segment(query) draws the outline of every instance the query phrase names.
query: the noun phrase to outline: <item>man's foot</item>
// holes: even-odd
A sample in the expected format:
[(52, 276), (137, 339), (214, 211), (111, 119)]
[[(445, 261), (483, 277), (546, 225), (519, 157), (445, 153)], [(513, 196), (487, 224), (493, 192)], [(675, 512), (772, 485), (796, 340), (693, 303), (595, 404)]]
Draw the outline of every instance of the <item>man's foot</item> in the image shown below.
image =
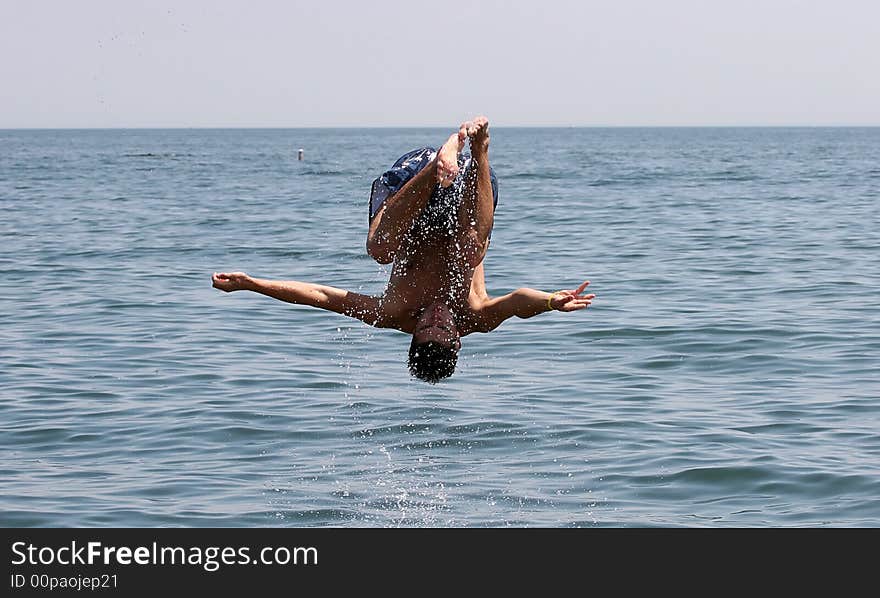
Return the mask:
[(437, 181), (443, 187), (447, 187), (453, 183), (459, 172), (458, 155), (461, 151), (467, 138), (467, 123), (463, 123), (460, 128), (458, 133), (451, 135), (438, 152), (437, 159)]
[(470, 138), (471, 150), (472, 154), (483, 154), (488, 151), (489, 141), (489, 122), (487, 118), (481, 115), (476, 117), (471, 121), (465, 124), (469, 125), (466, 130), (466, 134)]
[(453, 183), (458, 174), (458, 155), (462, 150), (466, 140), (470, 139), (472, 155), (484, 156), (488, 150), (489, 140), (489, 120), (484, 116), (480, 116), (461, 124), (458, 133), (452, 135), (440, 149), (437, 158), (437, 181), (443, 187), (447, 187)]

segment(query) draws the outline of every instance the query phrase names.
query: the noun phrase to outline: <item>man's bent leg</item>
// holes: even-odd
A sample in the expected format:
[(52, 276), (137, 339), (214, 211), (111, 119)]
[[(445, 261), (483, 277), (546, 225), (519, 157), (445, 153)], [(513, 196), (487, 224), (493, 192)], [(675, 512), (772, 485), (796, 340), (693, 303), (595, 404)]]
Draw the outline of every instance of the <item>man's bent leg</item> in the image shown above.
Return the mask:
[(494, 221), (494, 199), (488, 155), (489, 141), (488, 120), (481, 116), (472, 121), (474, 126), (469, 130), (471, 141), (471, 160), (470, 170), (467, 174), (458, 215), (459, 229), (464, 241), (463, 246), (472, 254), (468, 256), (472, 267), (481, 262), (486, 252)]
[(463, 124), (459, 132), (451, 136), (441, 148), (434, 160), (414, 176), (396, 193), (387, 199), (371, 221), (367, 241), (367, 253), (378, 262), (384, 264), (392, 262), (402, 241), (418, 216), (425, 208), (438, 183), (445, 186), (451, 183), (457, 173), (457, 157), (463, 146), (466, 135), (466, 128)]

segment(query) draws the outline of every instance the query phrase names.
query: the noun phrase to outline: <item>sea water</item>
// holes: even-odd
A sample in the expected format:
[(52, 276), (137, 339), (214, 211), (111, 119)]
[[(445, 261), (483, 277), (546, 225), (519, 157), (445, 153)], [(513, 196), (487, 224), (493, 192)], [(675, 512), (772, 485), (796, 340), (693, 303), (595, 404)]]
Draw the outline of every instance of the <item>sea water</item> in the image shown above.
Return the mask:
[(490, 154), (501, 194), (485, 270), (491, 296), (525, 287), (569, 290), (588, 278), (597, 299), (588, 310), (508, 320), (494, 332), (465, 337), (456, 375), (435, 386), (411, 378), (405, 364), (409, 338), (400, 332), (373, 329), (346, 317), (245, 292), (225, 294), (211, 288), (211, 272), (242, 270), (259, 277), (317, 282), (369, 294), (381, 294), (390, 271), (365, 255), (369, 184), (400, 155), (415, 147), (441, 144), (449, 131), (437, 129), (167, 130), (0, 130), (0, 523), (4, 526), (618, 526), (878, 526), (880, 522), (880, 217), (880, 128), (530, 129), (494, 128)]

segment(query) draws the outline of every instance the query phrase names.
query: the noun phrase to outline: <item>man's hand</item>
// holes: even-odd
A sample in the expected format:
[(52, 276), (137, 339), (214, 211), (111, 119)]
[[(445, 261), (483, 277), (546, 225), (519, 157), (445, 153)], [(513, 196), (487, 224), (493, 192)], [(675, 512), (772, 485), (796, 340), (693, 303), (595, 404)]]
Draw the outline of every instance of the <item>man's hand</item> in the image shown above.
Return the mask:
[(571, 290), (561, 290), (554, 293), (549, 300), (549, 304), (553, 310), (568, 312), (587, 308), (591, 303), (596, 294), (581, 295), (590, 282), (585, 280), (577, 289)]
[(223, 291), (228, 292), (247, 289), (252, 280), (250, 276), (243, 272), (234, 272), (230, 273), (214, 273), (212, 276), (213, 287)]

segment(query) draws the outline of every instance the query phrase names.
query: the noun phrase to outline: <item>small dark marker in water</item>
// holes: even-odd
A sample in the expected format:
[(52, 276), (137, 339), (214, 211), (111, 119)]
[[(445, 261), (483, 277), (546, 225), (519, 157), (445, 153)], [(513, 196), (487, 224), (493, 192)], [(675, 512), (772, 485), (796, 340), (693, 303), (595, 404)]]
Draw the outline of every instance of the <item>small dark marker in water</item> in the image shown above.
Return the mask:
[(303, 149), (299, 149), (298, 152), (298, 160), (302, 161), (304, 157), (304, 151)]

